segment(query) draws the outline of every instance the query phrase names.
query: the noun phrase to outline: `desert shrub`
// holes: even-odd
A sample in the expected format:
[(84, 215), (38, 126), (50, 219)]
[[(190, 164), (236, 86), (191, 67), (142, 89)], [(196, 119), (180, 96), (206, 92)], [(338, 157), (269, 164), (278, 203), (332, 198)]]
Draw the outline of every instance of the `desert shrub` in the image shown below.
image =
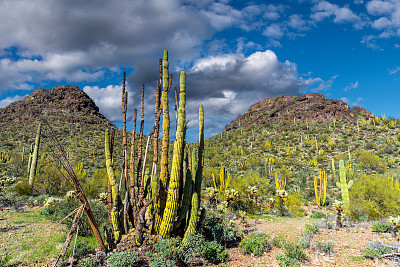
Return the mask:
[(215, 241), (211, 241), (209, 242), (205, 242), (205, 243), (202, 254), (206, 260), (207, 260), (213, 263), (213, 264), (217, 264), (226, 261), (228, 258), (228, 251), (226, 250), (219, 244)]
[(94, 172), (93, 175), (89, 176), (90, 177), (86, 176), (84, 180), (83, 178), (81, 181), (82, 187), (85, 193), (88, 197), (96, 197), (102, 192), (106, 192), (107, 190), (107, 182), (108, 180), (106, 168), (104, 168)]
[[(97, 249), (97, 244), (98, 243), (92, 242), (96, 240), (90, 240), (89, 238), (85, 237), (78, 236), (77, 240), (76, 241), (74, 255), (75, 258), (82, 258), (87, 255), (91, 252), (95, 250), (96, 247)], [(73, 238), (70, 244), (64, 257), (64, 259), (68, 259), (68, 255), (71, 255), (73, 250), (75, 239), (76, 238)], [(60, 240), (61, 242), (65, 242), (66, 236), (62, 236)]]
[(6, 266), (7, 263), (11, 260), (11, 256), (10, 256), (6, 254), (2, 255), (0, 255), (0, 267)]
[(295, 259), (288, 257), (282, 254), (280, 254), (276, 256), (276, 258), (280, 267), (298, 267), (300, 266), (299, 262)]
[(400, 215), (400, 200), (398, 197), (398, 192), (393, 189), (391, 180), (382, 175), (367, 175), (363, 174), (356, 179), (353, 186), (349, 192), (350, 194), (350, 208), (349, 217), (357, 219), (364, 215), (369, 219), (375, 220), (391, 216), (396, 216)]
[(329, 255), (332, 253), (333, 253), (333, 249), (334, 245), (331, 241), (323, 242), (317, 241), (317, 243), (311, 248), (316, 251), (322, 252)]
[(356, 152), (357, 158), (357, 162), (358, 160), (363, 168), (375, 170), (381, 172), (385, 171), (387, 167), (386, 160), (382, 159), (377, 155), (372, 152), (367, 151), (363, 150), (359, 150)]
[(367, 258), (375, 259), (379, 257), (384, 254), (388, 254), (392, 252), (392, 248), (385, 246), (380, 243), (370, 243), (366, 248), (362, 250), (362, 254)]
[(302, 208), (302, 199), (300, 194), (299, 193), (295, 193), (293, 194), (289, 194), (288, 196), (286, 206), (287, 204), (288, 212), (293, 216), (298, 217), (302, 217), (306, 215), (306, 211)]
[(262, 233), (254, 233), (252, 234), (251, 234), (240, 242), (240, 247), (243, 254), (253, 253), (254, 255), (258, 257), (262, 255), (263, 253), (268, 251), (271, 247), (268, 236), (266, 234)]
[(241, 239), (242, 235), (240, 231), (236, 227), (234, 224), (231, 224), (226, 220), (222, 218), (218, 217), (211, 213), (207, 213), (200, 231), (203, 236), (209, 241), (215, 241), (225, 247), (231, 247), (237, 244)]
[(323, 212), (312, 210), (312, 215), (311, 213), (310, 218), (317, 219), (326, 218), (326, 216)]
[(304, 249), (301, 244), (297, 243), (288, 242), (284, 244), (284, 254), (286, 257), (294, 259), (298, 261), (304, 261), (309, 259), (305, 253)]
[(80, 260), (78, 264), (78, 267), (96, 267), (97, 265), (96, 261), (90, 258), (85, 258), (81, 260)]
[(107, 258), (107, 263), (108, 263), (110, 267), (131, 267), (135, 265), (139, 259), (139, 257), (137, 253), (135, 252), (116, 252)]
[(372, 231), (376, 232), (387, 233), (391, 229), (392, 225), (389, 223), (384, 223), (376, 221), (371, 224)]
[[(81, 205), (80, 201), (76, 199), (72, 199), (66, 200), (67, 199), (51, 200), (55, 198), (50, 197), (48, 201), (52, 203), (41, 210), (41, 214), (54, 221), (60, 221), (77, 208)], [(100, 229), (109, 224), (108, 219), (108, 213), (106, 208), (103, 204), (96, 200), (89, 200), (89, 203), (99, 228)], [(79, 235), (84, 236), (90, 236), (93, 234), (88, 220), (86, 216), (82, 216), (79, 222)], [(74, 215), (70, 217), (63, 221), (69, 227), (71, 226)]]
[(271, 246), (279, 247), (279, 248), (283, 246), (284, 245), (286, 241), (283, 235), (275, 235), (277, 236), (273, 236), (273, 238), (271, 240)]
[(32, 192), (32, 186), (29, 186), (28, 181), (29, 180), (25, 177), (21, 177), (17, 183), (16, 184), (14, 190), (14, 192), (18, 194), (19, 195), (30, 195)]
[(316, 234), (318, 232), (319, 228), (320, 227), (316, 224), (309, 225), (311, 224), (306, 224), (305, 227), (305, 233), (312, 234)]

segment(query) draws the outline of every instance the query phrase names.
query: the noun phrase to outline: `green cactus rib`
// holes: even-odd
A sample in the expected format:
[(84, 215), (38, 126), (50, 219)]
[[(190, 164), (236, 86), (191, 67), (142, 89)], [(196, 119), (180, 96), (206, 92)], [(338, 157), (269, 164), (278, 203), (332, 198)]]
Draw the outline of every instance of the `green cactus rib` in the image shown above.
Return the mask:
[(164, 212), (162, 221), (160, 227), (160, 234), (161, 238), (165, 238), (169, 235), (173, 228), (173, 222), (177, 213), (178, 209), (179, 188), (180, 184), (180, 179), (182, 156), (183, 158), (182, 150), (184, 143), (184, 128), (186, 123), (185, 108), (185, 74), (183, 70), (180, 75), (180, 93), (179, 100), (178, 117), (176, 135), (176, 139), (174, 143), (174, 150), (172, 162), (170, 182), (169, 183), (167, 200)]
[(30, 149), (30, 152), (29, 157), (27, 171), (27, 176), (29, 177), (31, 167), (32, 159), (33, 155), (34, 145), (32, 142)]
[(201, 191), (202, 175), (204, 163), (204, 119), (203, 106), (199, 104), (199, 137), (198, 156), (198, 160), (196, 173), (195, 178), (195, 189), (200, 200), (201, 196)]
[(184, 235), (182, 242), (185, 246), (186, 245), (187, 239), (187, 237), (191, 234), (195, 232), (196, 227), (198, 218), (199, 202), (199, 198), (196, 192), (194, 192), (192, 197), (191, 208), (191, 213), (189, 223)]
[(192, 176), (190, 168), (188, 168), (186, 172), (186, 177), (183, 192), (183, 194), (180, 213), (178, 222), (180, 225), (188, 220), (187, 215), (190, 209), (190, 204), (193, 192), (193, 183)]
[(34, 177), (36, 173), (37, 162), (39, 149), (40, 140), (41, 128), (41, 124), (39, 124), (38, 127), (36, 136), (35, 140), (35, 144), (30, 167), (29, 176), (29, 181), (28, 179), (29, 186), (32, 186), (34, 182)]
[(153, 230), (158, 233), (162, 219), (165, 207), (165, 204), (167, 192), (168, 176), (168, 161), (169, 139), (170, 121), (169, 116), (168, 97), (169, 85), (168, 74), (169, 76), (168, 69), (169, 65), (168, 60), (168, 54), (167, 50), (164, 50), (163, 60), (162, 65), (162, 74), (163, 86), (162, 97), (163, 119), (162, 130), (163, 134), (162, 141), (161, 157), (160, 164), (160, 173), (159, 196), (158, 201), (156, 204), (157, 208), (157, 212), (155, 215), (155, 222)]
[(345, 211), (348, 211), (349, 209), (350, 202), (349, 198), (349, 194), (348, 189), (351, 188), (352, 184), (353, 184), (353, 180), (350, 180), (349, 183), (347, 183), (346, 178), (346, 171), (344, 166), (344, 162), (345, 161), (341, 160), (339, 162), (339, 170), (340, 182), (337, 182), (336, 184), (341, 190), (341, 192), (343, 204)]
[(107, 170), (108, 180), (110, 184), (112, 193), (112, 199), (111, 220), (114, 232), (114, 237), (116, 241), (120, 240), (122, 227), (121, 226), (121, 204), (118, 185), (112, 164), (110, 145), (109, 129), (106, 129), (105, 136), (105, 146), (106, 166)]

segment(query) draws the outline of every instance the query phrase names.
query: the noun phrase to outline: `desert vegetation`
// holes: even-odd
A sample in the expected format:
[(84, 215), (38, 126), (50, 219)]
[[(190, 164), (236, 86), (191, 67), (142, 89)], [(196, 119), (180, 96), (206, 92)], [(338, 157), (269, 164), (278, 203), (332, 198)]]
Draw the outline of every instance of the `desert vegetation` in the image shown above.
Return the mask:
[[(286, 105), (297, 98), (276, 97), (265, 100), (276, 111), (263, 113), (262, 106), (254, 106), (220, 134), (204, 140), (204, 118), (208, 111), (199, 106), (199, 140), (193, 144), (186, 140), (187, 121), (185, 109), (186, 93), (184, 71), (179, 75), (180, 88), (175, 90), (175, 113), (170, 111), (169, 96), (172, 77), (169, 73), (168, 52), (164, 51), (156, 86), (154, 117), (151, 132), (144, 134), (144, 95), (147, 91), (142, 87), (140, 112), (135, 109), (132, 132), (128, 132), (126, 125), (128, 97), (123, 76), (122, 107), (123, 125), (121, 131), (102, 118), (88, 122), (79, 118), (97, 113), (82, 109), (69, 116), (74, 117), (73, 123), (64, 123), (58, 119), (59, 114), (46, 113), (46, 116), (19, 121), (15, 123), (1, 122), (0, 146), (0, 235), (12, 239), (6, 244), (1, 240), (0, 266), (34, 264), (90, 266), (181, 266), (217, 265), (244, 266), (260, 264), (286, 266), (310, 266), (326, 261), (333, 265), (367, 266), (388, 261), (399, 261), (399, 244), (400, 198), (399, 200), (400, 121), (393, 118), (378, 117), (367, 113), (354, 112), (347, 106), (346, 116), (323, 121), (304, 121), (292, 115)], [(279, 109), (284, 111), (285, 118), (294, 117), (291, 121), (283, 119), (275, 123), (257, 121), (251, 114), (263, 114), (266, 118)], [(170, 120), (176, 118), (175, 141), (170, 142)], [(328, 101), (331, 108), (336, 108)]]

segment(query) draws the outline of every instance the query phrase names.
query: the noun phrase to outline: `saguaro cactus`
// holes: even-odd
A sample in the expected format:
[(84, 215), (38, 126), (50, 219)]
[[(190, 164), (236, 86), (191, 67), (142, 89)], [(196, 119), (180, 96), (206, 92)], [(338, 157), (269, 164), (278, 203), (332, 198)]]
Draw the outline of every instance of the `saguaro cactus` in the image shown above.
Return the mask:
[(34, 176), (36, 175), (36, 171), (38, 155), (40, 140), (41, 128), (41, 124), (39, 124), (35, 140), (35, 144), (32, 157), (29, 174), (29, 178), (28, 182), (30, 186), (32, 186), (34, 182)]
[(350, 180), (349, 183), (347, 183), (346, 178), (346, 171), (344, 166), (344, 162), (345, 161), (341, 160), (339, 162), (339, 170), (340, 182), (337, 182), (336, 184), (341, 190), (341, 192), (343, 204), (345, 211), (348, 211), (349, 209), (350, 202), (349, 198), (349, 194), (348, 189), (350, 189), (351, 188), (353, 184), (353, 180)]

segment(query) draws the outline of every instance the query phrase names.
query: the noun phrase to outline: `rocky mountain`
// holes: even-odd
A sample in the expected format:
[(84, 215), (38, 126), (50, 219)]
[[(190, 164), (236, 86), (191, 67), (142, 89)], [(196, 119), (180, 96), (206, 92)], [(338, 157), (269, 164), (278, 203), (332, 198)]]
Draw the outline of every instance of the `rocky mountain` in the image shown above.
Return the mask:
[(283, 120), (301, 122), (310, 122), (314, 119), (316, 122), (327, 121), (333, 121), (333, 119), (342, 119), (343, 117), (356, 118), (359, 116), (372, 115), (371, 112), (359, 107), (350, 108), (346, 103), (341, 100), (335, 100), (323, 97), (324, 95), (316, 93), (311, 93), (299, 97), (295, 96), (279, 96), (265, 99), (254, 104), (242, 115), (239, 114), (236, 119), (224, 128), (224, 132), (241, 127), (246, 128), (253, 125), (257, 126), (267, 123), (275, 124)]
[(100, 124), (109, 125), (110, 123), (99, 111), (99, 109), (91, 98), (83, 91), (76, 86), (60, 85), (48, 90), (41, 88), (36, 90), (30, 95), (24, 98), (23, 100), (13, 103), (6, 107), (0, 110), (0, 124), (12, 122), (29, 121), (35, 121), (41, 118), (45, 118), (48, 122), (59, 123), (73, 123), (96, 124)]

